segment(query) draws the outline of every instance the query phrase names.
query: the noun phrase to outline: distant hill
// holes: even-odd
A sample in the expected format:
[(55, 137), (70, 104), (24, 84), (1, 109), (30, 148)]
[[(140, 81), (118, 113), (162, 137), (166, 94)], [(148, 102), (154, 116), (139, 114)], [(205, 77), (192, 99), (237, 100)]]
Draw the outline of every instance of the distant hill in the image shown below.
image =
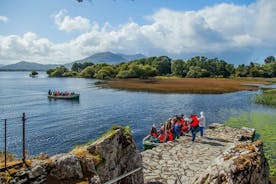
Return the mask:
[(55, 68), (60, 65), (54, 64), (45, 64), (47, 65), (37, 63), (24, 61), (20, 61), (20, 62), (13, 64), (7, 65), (3, 65), (5, 66), (0, 67), (0, 70), (5, 71), (5, 70), (14, 71), (30, 71), (32, 70), (45, 71), (52, 68)]
[(142, 58), (143, 58), (147, 57), (141, 54), (129, 55), (117, 53), (119, 54), (117, 54), (110, 52), (100, 52), (102, 53), (97, 53), (83, 59), (79, 60), (77, 60), (71, 63), (65, 64), (65, 67), (70, 68), (71, 68), (72, 64), (76, 62), (81, 63), (87, 62), (91, 62), (95, 64), (101, 63), (116, 64), (123, 62), (129, 61)]
[(127, 60), (125, 61), (130, 61), (143, 58), (146, 58), (146, 56), (142, 54), (127, 55), (125, 54), (118, 53), (116, 54), (120, 56), (125, 59)]

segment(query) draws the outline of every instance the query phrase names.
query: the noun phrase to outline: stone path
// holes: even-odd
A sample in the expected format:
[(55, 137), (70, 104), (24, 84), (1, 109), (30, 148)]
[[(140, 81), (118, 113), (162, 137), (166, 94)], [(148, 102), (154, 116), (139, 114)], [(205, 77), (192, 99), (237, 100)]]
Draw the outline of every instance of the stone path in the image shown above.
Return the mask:
[(212, 128), (205, 131), (205, 136), (202, 138), (197, 137), (195, 142), (192, 142), (190, 136), (183, 136), (179, 139), (173, 142), (168, 142), (150, 150), (144, 151), (142, 154), (143, 163), (144, 171), (143, 169), (145, 183), (155, 183), (174, 184), (177, 177), (179, 177), (182, 184), (187, 184), (194, 183), (193, 181), (201, 175), (215, 160), (218, 156), (222, 154), (225, 150), (241, 140), (251, 140), (254, 134), (254, 130), (248, 129), (236, 129), (217, 124), (214, 124)]

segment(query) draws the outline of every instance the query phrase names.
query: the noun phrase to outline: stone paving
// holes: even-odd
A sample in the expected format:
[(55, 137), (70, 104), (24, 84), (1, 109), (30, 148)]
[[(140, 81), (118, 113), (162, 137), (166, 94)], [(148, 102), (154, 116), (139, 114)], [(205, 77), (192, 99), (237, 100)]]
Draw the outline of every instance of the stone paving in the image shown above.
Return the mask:
[(195, 142), (191, 142), (191, 135), (182, 136), (178, 139), (172, 142), (165, 143), (150, 150), (145, 151), (142, 153), (144, 180), (145, 183), (155, 183), (174, 184), (177, 178), (178, 177), (182, 184), (187, 184), (194, 183), (193, 181), (197, 179), (215, 160), (219, 156), (227, 149), (235, 145), (235, 143), (245, 140), (249, 140), (251, 141), (254, 135), (254, 130), (243, 128), (245, 129), (237, 129), (228, 127), (218, 124), (213, 124), (210, 128), (206, 130), (203, 138), (200, 138), (198, 134)]

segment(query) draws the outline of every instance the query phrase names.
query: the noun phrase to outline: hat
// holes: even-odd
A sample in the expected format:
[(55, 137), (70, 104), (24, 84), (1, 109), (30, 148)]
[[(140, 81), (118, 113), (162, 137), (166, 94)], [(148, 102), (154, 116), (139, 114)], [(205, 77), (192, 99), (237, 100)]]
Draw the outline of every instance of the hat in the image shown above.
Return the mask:
[(200, 112), (200, 115), (203, 116), (204, 114), (204, 112)]

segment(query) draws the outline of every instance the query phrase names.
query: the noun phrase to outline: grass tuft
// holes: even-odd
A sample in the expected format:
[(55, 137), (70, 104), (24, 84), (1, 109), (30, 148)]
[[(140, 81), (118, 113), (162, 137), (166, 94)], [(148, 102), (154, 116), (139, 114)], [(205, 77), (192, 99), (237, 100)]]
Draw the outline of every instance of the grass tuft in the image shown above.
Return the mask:
[(263, 90), (261, 94), (255, 96), (255, 101), (256, 103), (270, 106), (276, 107), (276, 89), (265, 89), (267, 90)]

